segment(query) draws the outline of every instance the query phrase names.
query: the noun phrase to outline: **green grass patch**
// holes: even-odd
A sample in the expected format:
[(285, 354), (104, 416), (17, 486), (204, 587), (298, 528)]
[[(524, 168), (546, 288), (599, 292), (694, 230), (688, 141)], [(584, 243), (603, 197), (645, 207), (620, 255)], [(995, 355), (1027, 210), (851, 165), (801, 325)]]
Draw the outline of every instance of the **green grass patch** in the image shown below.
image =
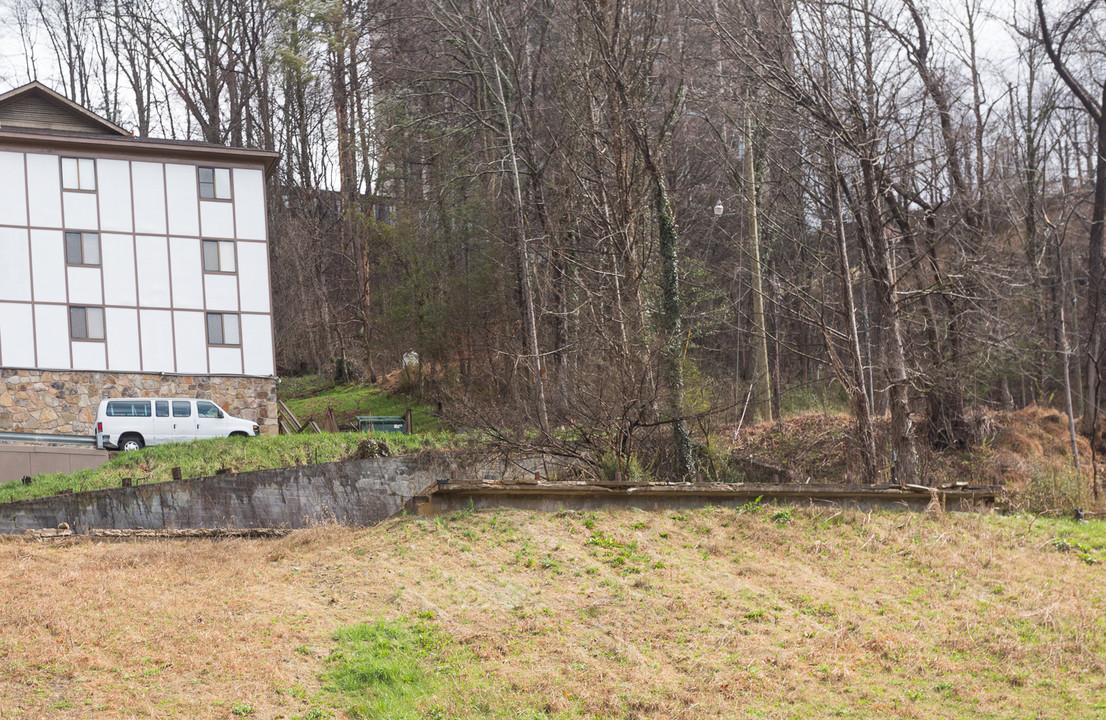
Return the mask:
[[(360, 440), (369, 436), (357, 433), (317, 434), (266, 436), (251, 438), (224, 438), (160, 445), (120, 454), (102, 466), (69, 474), (46, 474), (34, 476), (29, 486), (17, 481), (0, 484), (0, 502), (48, 496), (67, 489), (77, 492), (117, 487), (128, 477), (137, 485), (172, 480), (172, 468), (180, 466), (183, 478), (212, 476), (220, 469), (239, 472), (323, 463), (347, 459), (354, 455)], [(456, 447), (461, 438), (449, 434), (425, 435), (374, 434), (373, 438), (385, 442), (389, 455), (408, 454), (419, 451)]]
[(545, 718), (547, 714), (531, 707), (531, 698), (509, 698), (503, 696), (500, 679), (495, 673), (488, 674), (471, 652), (444, 633), (431, 620), (433, 613), (425, 612), (410, 620), (364, 622), (341, 628), (331, 636), (336, 646), (326, 659), (322, 677), (322, 691), (315, 701), (317, 717), (325, 717), (329, 709), (336, 707), (338, 716), (358, 720), (444, 720), (451, 718)]
[(441, 655), (443, 640), (430, 624), (423, 622), (410, 623), (377, 621), (373, 623), (362, 623), (341, 629), (332, 636), (338, 645), (327, 659), (327, 667), (324, 676), (324, 688), (344, 700), (347, 715), (354, 718), (422, 718), (420, 702), (436, 689), (438, 675), (447, 670)]
[(280, 396), (286, 403), (290, 400), (309, 398), (327, 391), (335, 387), (335, 383), (331, 377), (317, 374), (299, 376), (281, 377), (278, 387), (278, 392)]
[[(333, 409), (339, 423), (343, 425), (352, 424), (355, 415), (402, 416), (410, 407), (414, 431), (421, 433), (428, 432), (432, 433), (441, 431), (441, 421), (430, 413), (430, 408), (402, 395), (388, 395), (376, 386), (355, 384), (325, 387), (306, 383), (294, 383), (290, 380), (282, 380), (278, 393), (292, 412), (302, 423), (312, 419), (321, 425), (328, 409)], [(292, 385), (287, 394), (284, 389), (286, 383)], [(299, 395), (314, 390), (311, 394)]]

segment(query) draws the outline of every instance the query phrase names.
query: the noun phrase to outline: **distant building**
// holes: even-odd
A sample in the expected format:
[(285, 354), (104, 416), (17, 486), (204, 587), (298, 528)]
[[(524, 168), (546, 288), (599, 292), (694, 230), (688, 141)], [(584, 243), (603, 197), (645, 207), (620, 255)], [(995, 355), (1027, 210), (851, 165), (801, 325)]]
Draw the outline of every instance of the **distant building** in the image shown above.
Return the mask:
[(275, 367), (266, 211), (266, 175), (278, 154), (195, 142), (139, 138), (34, 81), (0, 96), (0, 431), (92, 433), (97, 402), (103, 397), (192, 396), (211, 398), (237, 416), (257, 420), (268, 432), (276, 431)]

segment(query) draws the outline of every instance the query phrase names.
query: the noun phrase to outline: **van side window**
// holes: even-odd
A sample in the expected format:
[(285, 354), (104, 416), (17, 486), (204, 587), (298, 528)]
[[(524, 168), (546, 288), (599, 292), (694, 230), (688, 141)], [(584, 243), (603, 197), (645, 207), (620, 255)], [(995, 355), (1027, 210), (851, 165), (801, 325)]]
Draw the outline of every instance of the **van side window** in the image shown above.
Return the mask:
[(172, 405), (173, 409), (173, 417), (191, 417), (191, 401), (173, 401)]
[(107, 406), (106, 415), (110, 417), (150, 417), (150, 401), (110, 401)]
[(156, 411), (156, 417), (169, 417), (169, 402), (166, 400), (159, 400), (155, 401)]
[(197, 402), (197, 413), (199, 418), (213, 418), (217, 419), (223, 417), (222, 413), (217, 406), (210, 402), (205, 401)]

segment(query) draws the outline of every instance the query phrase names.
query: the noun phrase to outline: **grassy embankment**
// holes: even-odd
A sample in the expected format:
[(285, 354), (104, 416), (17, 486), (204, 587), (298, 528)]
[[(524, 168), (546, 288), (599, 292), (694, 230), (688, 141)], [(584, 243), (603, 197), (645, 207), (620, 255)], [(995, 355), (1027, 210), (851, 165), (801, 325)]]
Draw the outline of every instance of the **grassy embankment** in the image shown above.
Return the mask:
[(633, 718), (1106, 718), (1106, 595), (1103, 591), (1104, 524), (977, 515), (946, 516), (749, 507), (661, 513), (459, 513), (438, 518), (400, 518), (367, 530), (316, 527), (276, 541), (191, 541), (108, 544), (80, 541), (47, 547), (12, 538), (0, 544), (0, 693), (0, 717), (53, 718)]
[[(336, 461), (355, 456), (359, 441), (369, 436), (357, 433), (324, 433), (293, 436), (264, 436), (256, 438), (226, 438), (148, 447), (141, 450), (119, 454), (102, 466), (69, 474), (44, 474), (33, 477), (30, 486), (17, 481), (0, 484), (0, 502), (46, 496), (67, 489), (77, 492), (120, 486), (123, 478), (130, 478), (137, 484), (170, 481), (172, 467), (180, 467), (184, 478), (212, 476), (220, 469), (240, 472)], [(372, 437), (387, 443), (389, 455), (405, 454), (428, 449), (442, 449), (456, 445), (457, 439), (449, 435), (415, 435), (377, 434)]]
[(314, 420), (322, 427), (328, 408), (333, 409), (340, 426), (352, 425), (356, 415), (393, 416), (402, 416), (408, 408), (412, 410), (413, 429), (417, 433), (438, 433), (442, 428), (439, 419), (430, 413), (430, 409), (401, 394), (388, 394), (375, 385), (336, 385), (317, 376), (284, 379), (278, 389), (281, 398), (300, 422)]
[[(69, 488), (77, 492), (120, 486), (124, 477), (141, 484), (170, 481), (172, 467), (180, 467), (185, 478), (209, 476), (221, 469), (239, 472), (336, 461), (354, 457), (359, 441), (367, 436), (356, 433), (308, 434), (293, 436), (266, 436), (255, 438), (229, 438), (149, 447), (137, 452), (121, 453), (101, 467), (70, 474), (45, 474), (35, 476), (29, 486), (17, 481), (0, 484), (0, 502), (47, 496)], [(382, 434), (373, 436), (388, 445), (390, 455), (405, 454), (421, 450), (454, 447), (466, 440), (440, 431), (440, 425), (425, 407), (413, 404), (405, 396), (388, 396), (373, 386), (334, 386), (312, 377), (284, 383), (289, 391), (286, 403), (301, 421), (313, 419), (322, 424), (328, 407), (333, 407), (341, 423), (349, 422), (357, 414), (402, 415), (409, 406), (412, 410), (415, 435)]]

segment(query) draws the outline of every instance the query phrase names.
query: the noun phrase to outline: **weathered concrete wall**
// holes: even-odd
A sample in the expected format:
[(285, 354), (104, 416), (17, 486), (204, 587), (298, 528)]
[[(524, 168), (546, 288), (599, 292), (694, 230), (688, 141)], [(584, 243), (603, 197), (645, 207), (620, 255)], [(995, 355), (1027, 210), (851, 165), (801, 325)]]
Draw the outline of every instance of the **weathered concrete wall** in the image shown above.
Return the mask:
[(484, 461), (458, 462), (447, 454), (427, 454), (416, 456), (356, 460), (103, 490), (0, 504), (0, 534), (21, 533), (29, 529), (53, 528), (65, 522), (78, 534), (93, 528), (118, 529), (275, 528), (299, 528), (326, 522), (362, 526), (378, 523), (402, 510), (406, 502), (453, 473), (463, 482), (486, 482), (519, 477), (522, 472), (515, 464)]
[(93, 434), (97, 406), (103, 398), (174, 397), (193, 397), (213, 400), (232, 415), (257, 422), (264, 433), (277, 434), (276, 382), (274, 378), (207, 375), (180, 375), (71, 371), (46, 371), (0, 367), (0, 431), (34, 432), (72, 434)]
[(701, 508), (706, 506), (739, 507), (752, 501), (797, 506), (815, 506), (870, 510), (874, 509), (924, 511), (933, 503), (943, 511), (988, 511), (993, 509), (999, 488), (987, 487), (946, 490), (879, 488), (852, 485), (744, 484), (697, 483), (693, 484), (638, 484), (628, 483), (596, 485), (554, 482), (524, 485), (450, 486), (433, 494), (419, 513), (432, 514), (469, 508), (478, 509), (506, 508), (542, 512), (557, 512), (565, 510), (586, 511), (630, 508), (649, 511), (664, 511)]
[(72, 473), (82, 469), (97, 467), (108, 461), (108, 454), (106, 450), (80, 447), (31, 445), (7, 444), (0, 444), (0, 483), (6, 482), (42, 473)]

